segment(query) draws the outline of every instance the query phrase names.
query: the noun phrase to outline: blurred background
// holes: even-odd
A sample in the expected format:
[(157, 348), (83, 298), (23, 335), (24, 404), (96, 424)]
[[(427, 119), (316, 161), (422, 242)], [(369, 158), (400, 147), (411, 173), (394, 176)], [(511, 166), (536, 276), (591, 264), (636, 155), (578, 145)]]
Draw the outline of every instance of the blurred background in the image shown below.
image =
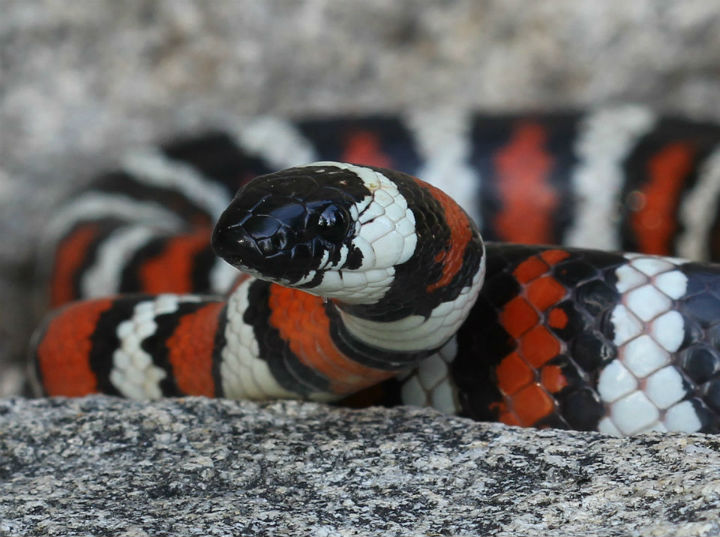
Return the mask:
[(556, 0), (547, 3), (518, 0), (223, 0), (72, 0), (0, 0), (0, 387), (0, 394), (16, 393), (21, 384), (23, 351), (36, 317), (32, 310), (32, 256), (40, 226), (61, 196), (133, 147), (191, 132), (229, 115), (241, 117), (268, 114), (292, 117), (451, 108), (502, 111), (577, 109), (619, 102), (647, 103), (662, 112), (702, 119), (720, 119), (720, 4), (715, 0), (662, 1), (658, 0)]

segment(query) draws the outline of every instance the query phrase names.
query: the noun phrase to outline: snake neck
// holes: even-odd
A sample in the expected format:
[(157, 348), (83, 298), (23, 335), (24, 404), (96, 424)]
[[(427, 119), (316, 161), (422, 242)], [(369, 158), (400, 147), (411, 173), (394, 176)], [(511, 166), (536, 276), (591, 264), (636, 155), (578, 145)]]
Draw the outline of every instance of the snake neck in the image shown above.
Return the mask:
[[(398, 318), (392, 317), (388, 320), (383, 320), (383, 302), (373, 307), (349, 305), (338, 302), (329, 302), (327, 307), (337, 319), (338, 331), (342, 333), (346, 340), (356, 342), (356, 348), (364, 344), (367, 354), (379, 349), (386, 353), (383, 359), (394, 366), (407, 367), (432, 354), (445, 344), (457, 331), (467, 317), (482, 286), (485, 267), (483, 258), (479, 269), (468, 285), (462, 287), (453, 298), (437, 303), (434, 307), (421, 303), (409, 314)], [(396, 303), (389, 301), (385, 305), (390, 306)], [(426, 302), (435, 303), (426, 297)], [(399, 311), (399, 307), (391, 312)]]
[(435, 352), (451, 338), (466, 318), (483, 284), (485, 272), (485, 251), (478, 229), (464, 211), (444, 192), (416, 178), (389, 170), (382, 170), (383, 177), (387, 179), (397, 188), (398, 196), (412, 213), (414, 250), (407, 260), (390, 268), (384, 292), (379, 298), (370, 298), (369, 303), (353, 298), (348, 301), (337, 295), (327, 303), (326, 308), (336, 324), (336, 332), (350, 355), (362, 355), (362, 360), (372, 360), (373, 355), (378, 356), (375, 360), (382, 367), (402, 368), (412, 365)]

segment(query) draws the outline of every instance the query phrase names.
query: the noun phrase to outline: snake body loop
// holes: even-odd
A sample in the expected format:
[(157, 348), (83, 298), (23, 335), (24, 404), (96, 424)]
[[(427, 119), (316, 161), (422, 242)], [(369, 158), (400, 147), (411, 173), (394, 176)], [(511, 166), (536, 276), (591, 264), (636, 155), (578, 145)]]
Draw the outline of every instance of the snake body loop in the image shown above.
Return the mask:
[[(720, 202), (720, 161), (714, 152), (720, 130), (701, 124), (688, 129), (633, 107), (581, 117), (474, 118), (464, 132), (436, 135), (434, 150), (422, 142), (427, 126), (416, 120), (406, 132), (390, 119), (302, 122), (279, 129), (274, 142), (287, 144), (285, 154), (364, 161), (363, 165), (323, 160), (247, 179), (270, 170), (253, 135), (279, 123), (251, 123), (233, 137), (216, 133), (131, 157), (120, 171), (104, 175), (55, 214), (43, 244), (50, 300), (57, 308), (38, 331), (34, 355), (40, 385), (46, 394), (75, 396), (98, 392), (141, 398), (190, 394), (255, 399), (288, 397), (361, 404), (417, 403), (476, 418), (513, 424), (595, 430), (618, 435), (650, 430), (717, 431), (720, 426), (720, 266), (654, 254), (716, 253), (712, 204)], [(635, 254), (567, 247), (509, 244), (496, 239), (579, 244), (590, 240), (592, 223), (615, 222), (621, 240), (597, 237), (599, 245), (647, 252)], [(473, 218), (443, 191), (412, 176), (386, 168), (396, 162), (410, 171), (441, 173)], [(617, 199), (628, 201), (618, 217), (609, 212)], [(464, 136), (469, 142), (464, 156), (452, 147)], [(470, 195), (466, 185), (474, 180), (481, 188)], [(484, 245), (475, 218), (490, 241)], [(418, 147), (429, 151), (423, 164)], [(233, 199), (234, 186), (244, 183)]]

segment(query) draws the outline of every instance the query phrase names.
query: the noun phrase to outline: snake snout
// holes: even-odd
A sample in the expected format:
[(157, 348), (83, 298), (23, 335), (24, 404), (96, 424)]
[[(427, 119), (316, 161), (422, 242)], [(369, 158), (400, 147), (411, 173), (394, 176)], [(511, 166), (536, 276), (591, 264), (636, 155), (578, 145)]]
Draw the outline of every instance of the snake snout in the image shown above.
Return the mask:
[(221, 216), (213, 230), (212, 245), (216, 254), (242, 270), (250, 271), (264, 278), (275, 280), (293, 281), (298, 279), (314, 267), (318, 256), (312, 241), (307, 235), (308, 212), (304, 205), (294, 200), (278, 198), (266, 200), (261, 205), (246, 209), (242, 198), (237, 198)]
[(212, 237), (212, 247), (216, 254), (230, 263), (234, 265), (240, 265), (249, 266), (252, 262), (253, 258), (257, 258), (260, 252), (259, 247), (253, 238), (241, 224), (232, 224), (226, 225), (221, 218), (215, 227)]

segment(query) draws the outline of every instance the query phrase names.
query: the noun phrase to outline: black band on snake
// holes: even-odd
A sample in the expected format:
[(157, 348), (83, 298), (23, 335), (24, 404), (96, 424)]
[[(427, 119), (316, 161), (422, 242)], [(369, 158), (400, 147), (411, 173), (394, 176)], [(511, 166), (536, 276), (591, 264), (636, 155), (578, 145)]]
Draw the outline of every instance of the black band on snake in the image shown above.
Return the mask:
[[(497, 420), (516, 425), (594, 430), (619, 435), (653, 430), (717, 432), (720, 427), (720, 266), (675, 258), (585, 249), (483, 241), (473, 219), (443, 191), (408, 174), (378, 166), (319, 161), (246, 180), (269, 167), (249, 130), (243, 134), (215, 134), (131, 157), (120, 170), (103, 176), (57, 212), (42, 246), (52, 306), (59, 306), (36, 335), (35, 360), (39, 383), (45, 394), (76, 396), (99, 392), (137, 398), (188, 395), (255, 399), (298, 398), (354, 404), (419, 404), (482, 420)], [(473, 172), (479, 183), (484, 233), (493, 239), (581, 243), (594, 232), (592, 226), (618, 199), (627, 200), (627, 213), (617, 222), (625, 237), (617, 246), (670, 255), (669, 243), (683, 254), (704, 249), (698, 238), (677, 239), (694, 224), (711, 236), (714, 223), (692, 188), (711, 200), (720, 193), (720, 173), (712, 149), (720, 140), (720, 130), (701, 125), (689, 129), (627, 111), (621, 116), (473, 119), (466, 154), (428, 160), (425, 170), (444, 166), (455, 191), (465, 190)], [(420, 133), (412, 144), (393, 119), (277, 123), (275, 139), (311, 140), (318, 149), (307, 154), (389, 166), (423, 143)], [(245, 182), (230, 203), (227, 188)], [(584, 128), (584, 143), (569, 140)], [(613, 246), (612, 239), (598, 238), (599, 246)]]

